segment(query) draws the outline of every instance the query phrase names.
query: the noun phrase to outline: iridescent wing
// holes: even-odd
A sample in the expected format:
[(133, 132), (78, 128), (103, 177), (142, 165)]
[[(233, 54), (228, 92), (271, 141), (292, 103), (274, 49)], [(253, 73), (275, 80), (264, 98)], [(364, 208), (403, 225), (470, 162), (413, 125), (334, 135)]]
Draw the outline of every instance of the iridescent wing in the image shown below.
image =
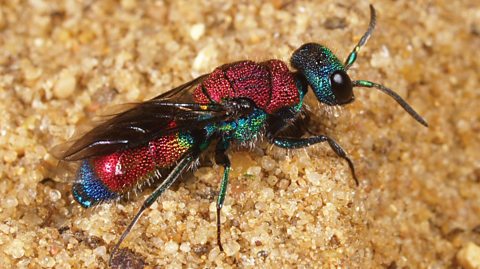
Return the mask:
[(191, 96), (192, 98), (191, 90), (195, 89), (198, 85), (202, 83), (206, 77), (210, 74), (204, 74), (180, 86), (173, 89), (153, 98), (152, 100), (158, 100), (178, 102), (192, 102)]
[(213, 104), (203, 105), (195, 103), (181, 103), (177, 100), (189, 100), (186, 98), (191, 98), (191, 90), (200, 85), (207, 75), (204, 75), (200, 77), (145, 102), (137, 104), (125, 111), (117, 114), (92, 129), (79, 138), (57, 148), (52, 151), (60, 160), (73, 161), (110, 154), (114, 152), (143, 145), (158, 137), (176, 132), (198, 130), (209, 124), (229, 120), (229, 116), (225, 107), (221, 104)]

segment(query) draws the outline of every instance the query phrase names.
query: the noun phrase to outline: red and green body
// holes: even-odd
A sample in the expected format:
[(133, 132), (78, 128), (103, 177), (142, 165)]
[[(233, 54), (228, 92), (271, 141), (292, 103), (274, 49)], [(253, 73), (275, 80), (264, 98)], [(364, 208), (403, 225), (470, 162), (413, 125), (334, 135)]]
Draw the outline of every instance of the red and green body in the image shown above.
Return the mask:
[[(102, 202), (118, 198), (142, 186), (153, 179), (160, 179), (158, 186), (145, 201), (113, 249), (111, 259), (119, 248), (121, 243), (146, 209), (190, 167), (198, 160), (200, 155), (210, 144), (215, 143), (215, 162), (224, 167), (217, 200), (217, 235), (218, 245), (222, 250), (220, 234), (220, 213), (226, 194), (231, 166), (227, 153), (231, 143), (249, 144), (263, 134), (272, 145), (289, 149), (303, 148), (326, 141), (334, 152), (348, 163), (356, 184), (359, 185), (353, 163), (339, 144), (329, 136), (322, 134), (315, 135), (308, 128), (309, 112), (303, 107), (303, 99), (308, 89), (312, 90), (319, 102), (330, 106), (345, 105), (354, 101), (353, 87), (375, 88), (390, 96), (421, 124), (427, 126), (427, 122), (395, 92), (379, 84), (365, 80), (351, 80), (347, 72), (356, 59), (359, 51), (369, 38), (375, 26), (376, 18), (374, 7), (370, 6), (371, 14), (369, 28), (343, 63), (326, 47), (316, 43), (305, 43), (293, 53), (290, 62), (295, 71), (290, 71), (284, 62), (275, 59), (263, 62), (242, 61), (218, 67), (211, 73), (197, 78), (152, 99), (139, 104), (115, 116), (94, 128), (78, 140), (74, 141), (59, 158), (66, 161), (82, 161), (73, 189), (73, 197), (85, 208)], [(166, 171), (166, 175), (160, 175), (160, 171)]]
[[(234, 141), (243, 142), (250, 141), (259, 135), (264, 127), (266, 117), (285, 107), (299, 107), (303, 97), (297, 86), (294, 75), (283, 61), (276, 60), (270, 60), (265, 62), (257, 63), (250, 61), (244, 61), (222, 66), (216, 69), (194, 88), (191, 94), (194, 102), (203, 105), (215, 103), (219, 104), (233, 98), (247, 98), (255, 103), (256, 110), (245, 118), (230, 122), (213, 123), (204, 127), (206, 136), (221, 132), (227, 133)], [(187, 131), (180, 131), (162, 136), (137, 147), (116, 152), (102, 156), (97, 156), (83, 160), (77, 176), (77, 181), (73, 187), (74, 197), (83, 207), (88, 207), (103, 201), (116, 198), (142, 185), (156, 176), (159, 169), (171, 167), (196, 144), (194, 136)], [(168, 124), (175, 124), (174, 120)]]

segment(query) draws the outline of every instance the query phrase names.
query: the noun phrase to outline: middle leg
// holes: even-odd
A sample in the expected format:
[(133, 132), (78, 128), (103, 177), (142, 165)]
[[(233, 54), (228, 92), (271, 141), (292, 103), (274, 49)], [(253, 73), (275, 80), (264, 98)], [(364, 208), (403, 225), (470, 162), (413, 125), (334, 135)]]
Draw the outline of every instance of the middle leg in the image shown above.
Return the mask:
[(353, 163), (347, 155), (343, 149), (336, 141), (329, 137), (325, 135), (318, 135), (313, 137), (303, 138), (288, 138), (278, 137), (272, 139), (272, 143), (277, 146), (282, 148), (293, 149), (302, 148), (307, 147), (311, 145), (323, 142), (327, 142), (333, 151), (341, 158), (347, 161), (353, 177), (357, 186), (359, 185), (358, 179), (357, 179)]
[(217, 230), (217, 242), (220, 250), (223, 251), (223, 247), (221, 241), (221, 219), (220, 221), (221, 210), (223, 206), (226, 195), (227, 187), (228, 187), (229, 173), (231, 169), (231, 164), (226, 152), (229, 146), (230, 142), (223, 139), (218, 142), (216, 146), (215, 155), (215, 159), (216, 163), (224, 167), (224, 172), (223, 177), (221, 183), (216, 205)]

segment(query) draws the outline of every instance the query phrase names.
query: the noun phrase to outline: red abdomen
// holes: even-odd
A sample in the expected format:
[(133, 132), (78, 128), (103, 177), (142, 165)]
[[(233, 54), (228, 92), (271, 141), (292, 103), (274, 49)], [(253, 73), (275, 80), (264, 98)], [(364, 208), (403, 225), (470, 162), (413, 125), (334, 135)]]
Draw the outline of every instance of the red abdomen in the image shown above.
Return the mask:
[(212, 102), (221, 103), (226, 99), (242, 97), (251, 99), (255, 103), (258, 108), (262, 109), (269, 114), (273, 113), (283, 107), (296, 105), (300, 100), (298, 90), (295, 85), (295, 81), (293, 75), (284, 62), (277, 60), (270, 60), (265, 62), (257, 63), (250, 61), (243, 61), (219, 67), (212, 72), (193, 92), (195, 102), (207, 104)]
[(111, 191), (117, 193), (122, 193), (129, 190), (133, 187), (145, 180), (152, 177), (154, 172), (159, 168), (168, 167), (175, 163), (193, 144), (193, 140), (187, 135), (174, 134), (161, 137), (148, 143), (148, 145), (114, 153), (106, 156), (95, 157), (90, 160), (91, 166), (96, 177)]

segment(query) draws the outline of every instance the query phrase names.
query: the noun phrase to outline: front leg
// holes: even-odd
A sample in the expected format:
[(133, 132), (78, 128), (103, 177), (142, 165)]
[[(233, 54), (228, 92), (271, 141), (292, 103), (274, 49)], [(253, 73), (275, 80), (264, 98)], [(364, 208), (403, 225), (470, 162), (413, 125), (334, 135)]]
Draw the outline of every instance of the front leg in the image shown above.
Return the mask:
[(229, 146), (229, 142), (223, 139), (216, 144), (215, 157), (215, 162), (220, 165), (223, 165), (224, 169), (224, 174), (220, 186), (219, 194), (218, 195), (216, 207), (217, 219), (217, 242), (220, 250), (223, 251), (221, 240), (221, 223), (220, 216), (221, 210), (223, 206), (226, 195), (227, 187), (228, 187), (229, 173), (231, 169), (231, 164), (226, 152)]
[(315, 136), (306, 138), (288, 138), (276, 137), (271, 139), (271, 143), (279, 147), (289, 149), (294, 149), (307, 147), (317, 143), (326, 142), (330, 145), (331, 149), (340, 157), (347, 161), (356, 184), (358, 187), (359, 183), (356, 176), (354, 167), (353, 163), (342, 148), (336, 141), (329, 137), (324, 135)]

